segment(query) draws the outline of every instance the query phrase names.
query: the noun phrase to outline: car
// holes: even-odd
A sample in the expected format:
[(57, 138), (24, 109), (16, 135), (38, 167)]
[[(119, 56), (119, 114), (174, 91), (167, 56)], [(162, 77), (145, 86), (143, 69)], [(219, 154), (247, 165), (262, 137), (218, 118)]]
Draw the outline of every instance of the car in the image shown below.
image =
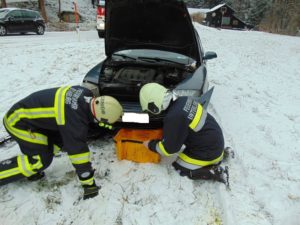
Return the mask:
[(0, 9), (0, 36), (4, 36), (8, 33), (19, 33), (24, 34), (28, 32), (34, 32), (38, 34), (39, 35), (43, 35), (45, 31), (45, 23), (39, 12), (31, 10), (26, 9), (12, 8), (4, 8)]
[(98, 0), (97, 11), (96, 22), (96, 26), (99, 38), (104, 38), (105, 32), (105, 0)]
[(200, 101), (201, 97), (208, 92), (208, 85), (206, 61), (217, 57), (216, 52), (208, 52), (204, 53), (200, 38), (194, 27), (184, 1), (178, 0), (166, 0), (162, 1), (152, 0), (106, 0), (105, 41), (105, 48), (106, 58), (98, 64), (93, 67), (84, 77), (82, 85), (93, 91), (94, 95), (109, 95), (114, 97), (119, 100), (124, 110), (124, 114), (121, 120), (114, 124), (118, 127), (131, 128), (157, 128), (162, 126), (164, 114), (156, 115), (151, 115), (142, 111), (139, 101), (139, 91), (143, 85), (151, 82), (155, 82), (163, 85), (173, 91), (174, 97), (183, 96), (192, 96)]

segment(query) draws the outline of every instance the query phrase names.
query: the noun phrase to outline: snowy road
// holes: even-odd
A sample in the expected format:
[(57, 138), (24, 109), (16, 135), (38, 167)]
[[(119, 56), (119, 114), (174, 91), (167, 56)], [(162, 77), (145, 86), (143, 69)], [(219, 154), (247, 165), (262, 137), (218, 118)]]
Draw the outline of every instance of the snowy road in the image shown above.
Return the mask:
[[(215, 87), (209, 110), (220, 123), (224, 131), (226, 144), (236, 150), (236, 157), (228, 163), (231, 179), (231, 191), (227, 191), (222, 184), (201, 181), (194, 182), (177, 175), (170, 165), (174, 158), (164, 158), (160, 164), (140, 164), (117, 160), (113, 142), (109, 139), (93, 141), (90, 145), (98, 184), (102, 186), (100, 193), (96, 198), (85, 201), (78, 199), (83, 193), (67, 155), (56, 158), (50, 168), (46, 170), (46, 179), (33, 183), (21, 181), (0, 188), (0, 225), (23, 225), (27, 224), (48, 225), (88, 224), (115, 225), (182, 225), (299, 225), (300, 207), (300, 96), (298, 91), (300, 84), (300, 38), (257, 32), (218, 30), (195, 24), (206, 50), (217, 51), (218, 58), (208, 62), (208, 78), (211, 86)], [(36, 90), (70, 84), (79, 84), (86, 73), (101, 60), (105, 58), (104, 41), (98, 38), (96, 31), (80, 32), (79, 36), (74, 32), (49, 32), (42, 36), (33, 35), (17, 36), (13, 35), (0, 38), (0, 83), (1, 95), (0, 114), (1, 118), (13, 103)], [(0, 160), (13, 156), (19, 152), (17, 145), (10, 143), (0, 149)], [(0, 136), (5, 135), (4, 126), (0, 125)]]

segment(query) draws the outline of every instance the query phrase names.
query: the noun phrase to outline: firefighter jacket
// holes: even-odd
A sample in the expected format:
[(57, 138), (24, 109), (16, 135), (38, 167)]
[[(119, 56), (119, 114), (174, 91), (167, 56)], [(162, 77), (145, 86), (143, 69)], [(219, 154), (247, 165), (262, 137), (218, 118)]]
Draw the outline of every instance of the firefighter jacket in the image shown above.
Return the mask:
[[(9, 133), (19, 142), (26, 143), (28, 147), (28, 151), (38, 149), (47, 149), (48, 145), (48, 138), (51, 138), (49, 133), (59, 133), (63, 143), (63, 150), (67, 152), (72, 163), (75, 168), (78, 175), (85, 172), (89, 172), (93, 174), (90, 161), (90, 153), (87, 143), (87, 139), (89, 124), (93, 122), (93, 117), (90, 111), (89, 100), (93, 96), (91, 91), (85, 88), (78, 86), (65, 87), (42, 90), (34, 93), (14, 104), (4, 117), (4, 124)], [(84, 181), (79, 177), (82, 184), (92, 184), (94, 180), (90, 177)]]
[(157, 152), (162, 155), (169, 156), (175, 153), (178, 153), (178, 157), (189, 163), (203, 166), (211, 164), (214, 160), (218, 161), (222, 157), (224, 146), (224, 141), (221, 129), (213, 117), (196, 101), (189, 97), (179, 97), (176, 101), (171, 103), (166, 112), (166, 115), (163, 122), (163, 136), (162, 140), (151, 140), (148, 146), (151, 150)]

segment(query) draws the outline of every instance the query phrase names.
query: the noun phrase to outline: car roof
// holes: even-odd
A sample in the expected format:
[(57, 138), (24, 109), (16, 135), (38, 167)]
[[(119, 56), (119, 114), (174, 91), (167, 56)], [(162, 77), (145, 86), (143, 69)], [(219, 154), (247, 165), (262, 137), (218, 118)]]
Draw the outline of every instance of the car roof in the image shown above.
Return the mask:
[(9, 11), (14, 10), (19, 8), (1, 8), (0, 11), (4, 11), (9, 10)]
[(28, 11), (37, 12), (39, 11), (28, 9), (16, 8), (10, 7), (8, 8), (1, 8), (0, 11), (4, 11), (9, 10), (7, 11), (19, 10)]

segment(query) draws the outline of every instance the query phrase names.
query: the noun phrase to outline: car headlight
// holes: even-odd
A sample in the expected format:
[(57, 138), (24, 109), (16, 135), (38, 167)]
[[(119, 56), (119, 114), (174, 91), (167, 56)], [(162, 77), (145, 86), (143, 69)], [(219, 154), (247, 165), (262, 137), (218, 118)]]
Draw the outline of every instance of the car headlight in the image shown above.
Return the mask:
[(200, 96), (200, 91), (198, 90), (186, 90), (180, 89), (182, 90), (176, 89), (173, 90), (173, 94), (174, 94), (179, 97), (180, 96), (191, 96), (196, 97)]

